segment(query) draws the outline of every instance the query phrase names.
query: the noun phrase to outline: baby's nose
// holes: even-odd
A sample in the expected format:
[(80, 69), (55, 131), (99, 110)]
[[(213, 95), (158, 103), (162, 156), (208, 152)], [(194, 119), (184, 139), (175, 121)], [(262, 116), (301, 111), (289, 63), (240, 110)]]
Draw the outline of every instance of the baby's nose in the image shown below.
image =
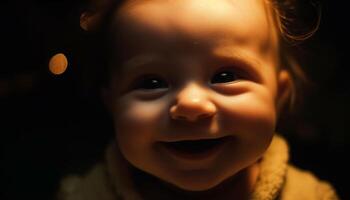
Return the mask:
[(171, 106), (170, 110), (170, 114), (172, 119), (181, 120), (195, 121), (197, 120), (214, 116), (216, 113), (217, 109), (214, 103), (210, 99), (206, 90), (194, 85), (190, 85), (178, 93), (175, 104)]

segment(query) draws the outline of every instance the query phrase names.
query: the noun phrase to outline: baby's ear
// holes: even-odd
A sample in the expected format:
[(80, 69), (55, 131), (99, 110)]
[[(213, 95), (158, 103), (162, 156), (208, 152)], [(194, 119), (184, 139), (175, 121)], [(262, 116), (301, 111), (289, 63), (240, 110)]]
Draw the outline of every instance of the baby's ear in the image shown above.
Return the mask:
[(292, 105), (294, 97), (294, 87), (292, 79), (289, 72), (286, 70), (280, 70), (278, 73), (278, 82), (277, 101), (277, 107), (278, 113), (281, 113), (284, 109), (288, 108)]
[(92, 31), (96, 29), (99, 25), (100, 24), (103, 17), (108, 9), (112, 4), (113, 0), (91, 0), (90, 3), (90, 9), (85, 10), (80, 16), (80, 27), (86, 31)]
[(95, 30), (97, 26), (99, 23), (101, 16), (100, 14), (95, 12), (96, 11), (86, 11), (82, 13), (80, 17), (80, 27), (86, 31), (88, 31)]

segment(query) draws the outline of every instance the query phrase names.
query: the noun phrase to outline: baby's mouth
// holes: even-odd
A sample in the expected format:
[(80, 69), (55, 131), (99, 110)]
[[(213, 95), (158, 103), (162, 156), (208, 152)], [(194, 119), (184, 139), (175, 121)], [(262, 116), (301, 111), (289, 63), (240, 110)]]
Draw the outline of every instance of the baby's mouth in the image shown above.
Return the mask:
[(196, 160), (199, 159), (203, 159), (210, 156), (216, 152), (218, 152), (220, 148), (218, 147), (222, 147), (229, 139), (229, 137), (220, 137), (222, 138), (212, 139), (188, 140), (172, 142), (161, 142), (162, 146), (166, 148), (169, 152), (175, 155), (175, 156), (187, 159), (192, 159)]

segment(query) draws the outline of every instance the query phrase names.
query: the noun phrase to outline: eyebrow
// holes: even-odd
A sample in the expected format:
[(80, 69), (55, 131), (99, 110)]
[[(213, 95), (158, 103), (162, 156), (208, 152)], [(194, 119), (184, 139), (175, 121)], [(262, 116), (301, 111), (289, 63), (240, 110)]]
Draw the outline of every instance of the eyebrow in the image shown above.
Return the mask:
[(145, 65), (149, 63), (153, 62), (157, 60), (161, 60), (163, 59), (159, 56), (155, 54), (142, 54), (131, 58), (128, 60), (124, 62), (123, 61), (122, 68), (129, 69), (135, 68), (139, 66)]
[(260, 67), (261, 68), (262, 64), (260, 60), (246, 51), (246, 50), (239, 48), (225, 47), (221, 47), (216, 49), (212, 52), (214, 56), (221, 58), (227, 59), (236, 64), (238, 68), (242, 68), (242, 70), (248, 70), (248, 71), (256, 80), (261, 81), (262, 78), (259, 72)]

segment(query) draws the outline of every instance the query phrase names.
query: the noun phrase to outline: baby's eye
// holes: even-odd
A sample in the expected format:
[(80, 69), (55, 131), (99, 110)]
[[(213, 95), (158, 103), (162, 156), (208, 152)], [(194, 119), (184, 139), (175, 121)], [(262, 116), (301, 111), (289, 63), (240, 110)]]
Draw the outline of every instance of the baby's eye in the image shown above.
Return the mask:
[(167, 82), (163, 78), (156, 76), (148, 76), (141, 78), (135, 82), (133, 89), (149, 90), (158, 89), (162, 89), (167, 88), (169, 87)]
[(212, 85), (213, 84), (224, 83), (231, 82), (235, 81), (239, 79), (238, 75), (234, 72), (229, 70), (222, 70), (224, 71), (220, 71), (215, 74), (214, 75), (211, 80)]

